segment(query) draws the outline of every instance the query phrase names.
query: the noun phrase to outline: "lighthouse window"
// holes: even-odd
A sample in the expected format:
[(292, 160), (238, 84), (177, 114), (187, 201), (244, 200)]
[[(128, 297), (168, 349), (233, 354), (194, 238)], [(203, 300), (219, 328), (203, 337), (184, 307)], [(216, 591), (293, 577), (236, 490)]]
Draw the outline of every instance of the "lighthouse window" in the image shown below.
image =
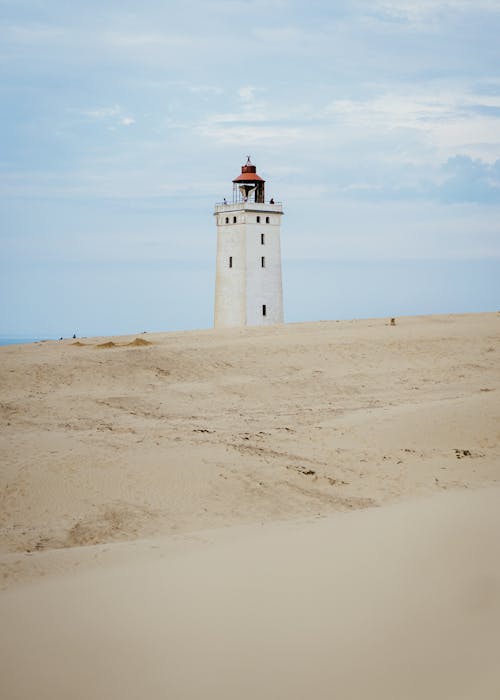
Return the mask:
[(233, 217), (233, 223), (236, 223), (237, 222), (237, 218), (235, 217)]
[(261, 267), (264, 268), (265, 266), (265, 258), (263, 255), (261, 258)]
[(267, 311), (265, 303), (263, 306), (262, 304), (262, 315), (265, 317), (267, 315)]
[(262, 232), (260, 237), (261, 239), (261, 244), (264, 245), (265, 241), (265, 234), (263, 233)]
[(266, 218), (266, 222), (267, 224), (270, 223), (270, 217), (267, 216)]
[(229, 217), (225, 217), (225, 223), (228, 224), (229, 224)]
[(229, 258), (229, 268), (232, 268), (233, 266), (233, 258), (231, 255)]
[(260, 216), (257, 216), (256, 219), (257, 223), (260, 223)]

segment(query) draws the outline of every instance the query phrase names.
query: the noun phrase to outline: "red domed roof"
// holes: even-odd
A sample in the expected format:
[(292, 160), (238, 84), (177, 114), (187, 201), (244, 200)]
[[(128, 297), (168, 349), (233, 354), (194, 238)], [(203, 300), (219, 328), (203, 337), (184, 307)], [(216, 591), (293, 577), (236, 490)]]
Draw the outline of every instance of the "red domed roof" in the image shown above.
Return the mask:
[(238, 177), (233, 180), (233, 182), (240, 182), (244, 181), (249, 182), (266, 182), (256, 173), (256, 166), (251, 163), (250, 156), (248, 156), (246, 164), (242, 166), (242, 172)]
[(254, 173), (243, 173), (233, 180), (233, 182), (248, 181), (259, 182), (265, 182), (258, 174)]

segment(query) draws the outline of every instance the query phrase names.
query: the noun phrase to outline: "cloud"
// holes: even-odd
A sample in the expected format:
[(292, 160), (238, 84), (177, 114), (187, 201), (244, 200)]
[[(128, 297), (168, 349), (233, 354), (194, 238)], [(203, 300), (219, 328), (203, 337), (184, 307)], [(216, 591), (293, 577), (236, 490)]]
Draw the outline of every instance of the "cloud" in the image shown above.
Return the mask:
[[(402, 22), (425, 27), (424, 23), (451, 13), (464, 13), (471, 12), (496, 13), (500, 12), (500, 7), (497, 0), (377, 0), (370, 3), (370, 13), (383, 20)], [(363, 4), (358, 6), (362, 8)]]
[(468, 156), (458, 155), (446, 161), (442, 168), (445, 179), (443, 183), (437, 187), (436, 193), (442, 201), (450, 203), (457, 202), (500, 203), (500, 159), (491, 164), (478, 159), (473, 159)]
[(82, 110), (82, 114), (84, 114), (94, 119), (101, 120), (117, 116), (120, 114), (120, 106), (116, 105), (112, 107), (104, 107), (86, 110)]
[(51, 45), (60, 40), (65, 41), (65, 32), (63, 27), (56, 26), (37, 23), (28, 23), (26, 24), (20, 24), (8, 25), (1, 28), (1, 32), (6, 40), (14, 44), (27, 45), (37, 45), (42, 44)]
[(280, 94), (257, 100), (255, 86), (245, 86), (238, 89), (239, 104), (233, 104), (234, 110), (206, 115), (193, 126), (194, 131), (221, 144), (235, 143), (247, 140), (253, 144), (273, 142), (282, 145), (295, 144), (309, 158), (313, 153), (335, 155), (337, 164), (342, 154), (352, 161), (360, 158), (362, 148), (365, 162), (384, 164), (393, 161), (438, 167), (440, 163), (459, 153), (492, 162), (500, 157), (500, 94), (482, 94), (480, 85), (472, 90), (467, 84), (439, 83), (421, 83), (410, 91), (406, 85), (395, 85), (388, 89), (385, 85), (371, 85), (364, 89), (371, 95), (360, 97), (338, 97), (322, 105), (312, 99), (297, 104), (295, 94), (284, 97)]
[(185, 85), (190, 92), (196, 94), (200, 94), (210, 96), (216, 96), (220, 95), (224, 93), (224, 89), (220, 87), (211, 85), (198, 85), (183, 83), (178, 83)]
[[(373, 262), (379, 260), (394, 260), (455, 259), (470, 260), (482, 258), (495, 258), (500, 261), (500, 230), (497, 222), (500, 211), (500, 206), (492, 204), (488, 208), (474, 202), (456, 203), (451, 206), (444, 206), (440, 201), (391, 201), (390, 206), (384, 201), (341, 199), (333, 200), (327, 196), (319, 197), (313, 205), (301, 211), (294, 206), (292, 210), (293, 201), (287, 194), (283, 199), (285, 212), (289, 215), (284, 225), (283, 247), (287, 260), (351, 260)], [(304, 236), (304, 229), (309, 233)]]
[(257, 39), (267, 44), (276, 45), (295, 45), (299, 42), (303, 41), (307, 38), (312, 39), (314, 35), (307, 33), (301, 28), (293, 26), (277, 27), (258, 27), (254, 29), (253, 34)]
[(303, 131), (298, 127), (292, 127), (265, 125), (255, 125), (236, 123), (240, 120), (231, 116), (232, 125), (224, 125), (218, 120), (209, 120), (194, 129), (198, 134), (216, 141), (220, 144), (236, 144), (261, 145), (265, 146), (272, 143), (277, 144), (282, 147), (294, 143), (301, 143), (304, 139)]
[(406, 133), (410, 145), (409, 133), (413, 132), (419, 139), (422, 147), (427, 146), (426, 158), (431, 157), (436, 162), (461, 152), (472, 157), (481, 157), (491, 161), (500, 158), (500, 100), (498, 95), (470, 94), (464, 86), (442, 89), (438, 86), (424, 86), (421, 90), (412, 92), (394, 90), (366, 99), (338, 99), (327, 104), (324, 110), (325, 116), (330, 117), (339, 128), (356, 128), (370, 133), (374, 140), (376, 133), (387, 134), (400, 130)]
[(117, 104), (109, 107), (102, 107), (80, 110), (68, 110), (71, 111), (76, 112), (93, 121), (106, 123), (108, 126), (113, 127), (117, 125), (124, 126), (132, 126), (137, 122), (133, 116), (124, 114), (122, 108)]
[[(439, 202), (447, 204), (470, 203), (489, 205), (500, 205), (500, 160), (490, 163), (464, 155), (455, 155), (435, 168), (423, 167), (410, 169), (399, 168), (387, 169), (379, 181), (372, 178), (365, 182), (361, 178), (356, 179), (356, 173), (348, 173), (344, 182), (340, 181), (330, 190), (329, 196), (339, 198), (378, 202), (386, 201), (423, 200)], [(353, 180), (349, 182), (349, 174)]]
[(261, 137), (266, 138), (265, 133), (270, 131), (270, 129), (255, 127), (254, 124), (267, 122), (274, 108), (264, 101), (256, 99), (256, 94), (260, 89), (254, 86), (248, 85), (237, 89), (236, 93), (239, 99), (239, 104), (233, 105), (237, 108), (233, 111), (212, 114), (207, 116), (193, 128), (199, 134), (213, 138), (222, 143), (230, 143), (235, 142), (242, 138), (248, 139), (253, 143)]
[(153, 33), (144, 33), (123, 31), (121, 32), (106, 32), (103, 37), (103, 38), (108, 45), (113, 47), (129, 49), (149, 47), (150, 46), (156, 46), (168, 43), (169, 37), (161, 34)]
[(255, 99), (255, 95), (257, 88), (253, 86), (246, 86), (239, 88), (237, 92), (239, 96), (244, 103), (253, 103)]

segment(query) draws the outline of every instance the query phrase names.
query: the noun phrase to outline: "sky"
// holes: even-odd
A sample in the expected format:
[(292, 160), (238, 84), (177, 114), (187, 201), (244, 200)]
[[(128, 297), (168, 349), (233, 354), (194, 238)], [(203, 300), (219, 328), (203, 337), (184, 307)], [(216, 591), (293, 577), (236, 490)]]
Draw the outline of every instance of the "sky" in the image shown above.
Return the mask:
[(283, 202), (282, 247), (285, 317), (290, 322), (397, 315), (500, 310), (500, 0), (203, 0), (87, 1), (73, 4), (63, 0), (0, 0), (0, 336), (50, 337), (207, 328), (213, 325), (216, 233), (212, 206), (231, 194), (233, 181), (249, 154), (267, 183), (267, 196)]

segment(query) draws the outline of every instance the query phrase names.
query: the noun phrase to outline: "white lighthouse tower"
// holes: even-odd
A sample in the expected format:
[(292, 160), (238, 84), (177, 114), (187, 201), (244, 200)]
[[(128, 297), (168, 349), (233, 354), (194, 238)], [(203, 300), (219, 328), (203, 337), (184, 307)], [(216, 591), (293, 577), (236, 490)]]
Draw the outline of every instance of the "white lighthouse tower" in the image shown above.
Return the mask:
[(232, 203), (224, 202), (215, 206), (217, 233), (217, 249), (214, 327), (224, 327), (254, 325), (269, 325), (283, 322), (283, 310), (280, 235), (280, 224), (283, 213), (282, 205), (271, 200), (265, 203), (265, 182), (257, 173), (248, 156), (246, 164), (242, 166), (240, 175), (233, 180)]

